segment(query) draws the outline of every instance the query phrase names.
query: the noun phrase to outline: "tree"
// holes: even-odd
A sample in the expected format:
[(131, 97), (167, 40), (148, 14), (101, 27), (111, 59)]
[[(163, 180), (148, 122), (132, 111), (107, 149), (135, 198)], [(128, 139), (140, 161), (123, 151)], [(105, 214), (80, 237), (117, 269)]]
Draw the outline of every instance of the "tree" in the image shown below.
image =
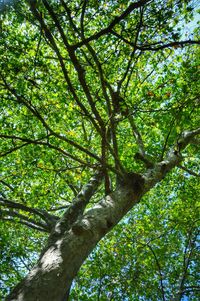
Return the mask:
[[(18, 1), (8, 8), (1, 11), (1, 71), (0, 75), (1, 95), (1, 155), (2, 159), (1, 192), (1, 213), (4, 249), (1, 256), (6, 267), (10, 254), (14, 254), (15, 266), (22, 266), (20, 259), (25, 258), (23, 266), (29, 266), (25, 246), (30, 245), (31, 262), (40, 250), (39, 260), (8, 296), (5, 300), (68, 300), (72, 283), (86, 258), (91, 254), (98, 264), (98, 252), (106, 257), (108, 244), (112, 245), (113, 262), (124, 261), (124, 266), (139, 283), (132, 300), (133, 288), (127, 282), (118, 293), (103, 296), (101, 286), (104, 280), (110, 282), (104, 275), (106, 268), (102, 266), (101, 284), (97, 285), (100, 300), (125, 299), (122, 292), (127, 290), (131, 301), (141, 297), (157, 301), (153, 291), (140, 292), (144, 275), (141, 271), (143, 266), (154, 290), (159, 282), (159, 300), (180, 300), (190, 292), (196, 301), (199, 288), (195, 283), (197, 276), (197, 225), (199, 218), (197, 211), (197, 200), (199, 188), (198, 177), (199, 114), (198, 67), (199, 42), (197, 29), (191, 34), (185, 32), (185, 23), (190, 21), (195, 11), (195, 2), (174, 0), (169, 1), (149, 0), (127, 1), (62, 1)], [(124, 235), (119, 229), (126, 229), (126, 246), (119, 246), (112, 235), (116, 230), (116, 240)], [(92, 252), (103, 237), (117, 225), (111, 233), (111, 240), (101, 244)], [(175, 257), (173, 269), (168, 263), (163, 274), (162, 267), (170, 258), (171, 251)], [(134, 257), (134, 268), (130, 270), (130, 262), (123, 256), (124, 252)], [(173, 229), (169, 238), (171, 246), (166, 246), (164, 232)], [(21, 275), (9, 277), (11, 284), (21, 279)], [(83, 286), (88, 287), (91, 279), (80, 278)], [(132, 240), (139, 242), (134, 250), (129, 244)], [(76, 300), (76, 290), (73, 285), (71, 296)], [(178, 255), (179, 248), (183, 248), (184, 258)], [(132, 208), (140, 208), (132, 216)], [(155, 270), (153, 279), (150, 274), (151, 268)], [(172, 284), (177, 275), (178, 281)], [(140, 223), (141, 215), (145, 219)], [(153, 243), (158, 237), (163, 238)], [(154, 246), (160, 250), (159, 255)], [(128, 217), (120, 223), (124, 216)], [(109, 262), (110, 256), (104, 261)], [(163, 214), (167, 220), (162, 220)], [(97, 286), (94, 282), (93, 289)]]

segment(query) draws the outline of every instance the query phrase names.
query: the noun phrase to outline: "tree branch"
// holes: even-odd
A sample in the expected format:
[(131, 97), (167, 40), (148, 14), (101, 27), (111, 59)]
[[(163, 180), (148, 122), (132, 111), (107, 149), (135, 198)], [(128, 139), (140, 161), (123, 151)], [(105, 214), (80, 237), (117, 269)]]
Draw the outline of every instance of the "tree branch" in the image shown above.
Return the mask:
[(120, 91), (121, 87), (129, 72), (131, 65), (132, 59), (134, 58), (135, 54), (137, 48), (136, 47), (139, 36), (143, 21), (143, 16), (144, 8), (142, 8), (144, 7), (140, 8), (140, 18), (139, 22), (137, 26), (136, 34), (134, 40), (134, 45), (133, 50), (130, 56), (130, 58), (128, 62), (126, 70), (123, 77), (122, 78), (118, 83), (118, 92)]
[[(199, 45), (200, 43), (200, 41), (190, 40), (186, 40), (184, 41), (180, 41), (172, 42), (155, 47), (154, 48), (152, 43), (152, 45), (147, 45), (139, 46), (141, 45), (136, 45), (136, 48), (143, 51), (148, 51), (146, 50), (152, 51), (156, 51), (167, 48), (171, 47), (174, 48), (180, 48), (186, 45)], [(162, 43), (161, 41), (160, 43)]]
[(171, 148), (166, 156), (164, 160), (163, 160), (158, 163), (154, 164), (154, 168), (149, 170), (144, 174), (144, 178), (146, 179), (145, 184), (147, 190), (149, 190), (149, 187), (153, 187), (157, 182), (161, 181), (170, 170), (175, 167), (179, 165), (182, 160), (183, 160), (181, 152), (191, 143), (192, 143), (193, 138), (200, 134), (200, 128), (197, 128), (197, 129), (189, 131), (184, 131), (181, 135), (180, 137)]
[(142, 137), (134, 121), (133, 116), (129, 115), (131, 116), (128, 116), (129, 121), (131, 126), (132, 131), (134, 136), (139, 149), (139, 153), (144, 157), (145, 157), (145, 149)]
[(71, 204), (67, 209), (63, 216), (58, 222), (55, 227), (55, 236), (60, 235), (64, 232), (66, 232), (77, 219), (78, 217), (82, 215), (85, 209), (91, 198), (94, 194), (98, 188), (102, 181), (103, 172), (104, 171), (100, 170), (91, 178), (87, 184), (83, 186), (83, 187)]
[(161, 266), (158, 259), (156, 254), (152, 247), (151, 248), (150, 244), (146, 243), (148, 244), (146, 244), (148, 248), (149, 248), (152, 253), (156, 263), (158, 270), (160, 281), (161, 291), (162, 295), (162, 299), (163, 301), (167, 300), (165, 298), (165, 292), (163, 282), (163, 276)]
[(55, 136), (67, 142), (73, 146), (84, 152), (90, 156), (101, 162), (101, 159), (97, 156), (75, 142), (69, 139), (64, 136), (57, 133), (53, 131), (45, 121), (44, 119), (35, 107), (34, 107), (22, 96), (18, 94), (16, 90), (8, 85), (5, 79), (1, 73), (1, 76), (7, 89), (14, 95), (18, 103), (22, 103), (23, 104), (30, 110), (32, 114), (38, 118), (46, 129), (47, 129), (50, 134)]
[(111, 31), (114, 27), (116, 25), (122, 20), (126, 18), (134, 9), (144, 6), (146, 3), (151, 2), (148, 0), (140, 0), (140, 1), (133, 3), (131, 3), (128, 7), (120, 16), (116, 16), (112, 22), (105, 28), (101, 30), (93, 35), (87, 38), (86, 38), (80, 42), (76, 43), (75, 45), (71, 46), (74, 50), (90, 42), (91, 41), (96, 40), (102, 36), (111, 32)]
[(172, 297), (172, 301), (181, 301), (182, 298), (185, 290), (184, 286), (185, 284), (188, 270), (191, 260), (192, 253), (194, 248), (195, 244), (194, 244), (196, 240), (198, 235), (199, 235), (199, 231), (195, 234), (193, 238), (192, 237), (192, 231), (190, 231), (189, 234), (188, 242), (185, 247), (184, 253), (183, 264), (183, 269), (178, 280), (178, 287), (177, 292), (173, 298)]
[[(49, 232), (49, 231), (45, 229), (32, 224), (27, 222), (10, 218), (3, 217), (0, 219), (6, 222), (17, 223), (24, 225), (35, 230), (42, 232)], [(1, 214), (1, 209), (0, 211), (0, 216)]]
[(113, 30), (112, 29), (111, 33), (123, 41), (127, 44), (133, 47), (136, 49), (143, 51), (156, 51), (171, 47), (177, 49), (175, 48), (180, 48), (189, 45), (199, 45), (200, 43), (200, 41), (198, 40), (191, 40), (179, 41), (175, 41), (164, 44), (163, 43), (162, 41), (152, 44), (141, 45), (131, 42), (118, 33)]
[(200, 174), (196, 173), (191, 170), (190, 170), (183, 166), (182, 165), (178, 165), (177, 167), (185, 171), (191, 175), (196, 177), (200, 177)]
[[(50, 230), (47, 226), (46, 224), (35, 221), (35, 220), (24, 215), (12, 210), (1, 210), (0, 208), (0, 219), (8, 221), (15, 221), (19, 223), (23, 224), (29, 227), (31, 227), (38, 230), (39, 229), (43, 229), (44, 232), (50, 232)], [(8, 218), (7, 218), (3, 216), (8, 216)], [(11, 218), (9, 217), (13, 217), (13, 219)], [(18, 219), (15, 219), (16, 218)]]
[[(43, 210), (37, 209), (27, 206), (26, 205), (11, 201), (4, 198), (0, 197), (0, 205), (5, 207), (13, 209), (22, 210), (26, 212), (31, 213), (41, 218), (45, 221), (45, 225), (44, 223), (37, 222), (32, 219), (27, 217), (24, 215), (17, 213), (18, 212), (12, 213), (15, 211), (8, 211), (8, 215), (17, 216), (29, 222), (37, 224), (35, 225), (37, 226), (44, 227), (49, 230), (53, 227), (58, 219), (58, 217)], [(7, 212), (5, 211), (4, 211), (5, 213)]]
[(61, 153), (67, 157), (71, 158), (71, 159), (84, 165), (85, 166), (89, 166), (90, 164), (73, 155), (58, 147), (51, 144), (52, 143), (40, 141), (47, 138), (48, 137), (50, 137), (50, 135), (44, 137), (36, 140), (33, 140), (28, 138), (11, 135), (0, 134), (0, 138), (11, 139), (18, 140), (26, 142), (27, 143), (18, 146), (4, 153), (0, 154), (0, 156), (4, 156), (11, 152), (12, 152), (22, 147), (30, 144), (34, 144), (48, 147), (56, 150)]

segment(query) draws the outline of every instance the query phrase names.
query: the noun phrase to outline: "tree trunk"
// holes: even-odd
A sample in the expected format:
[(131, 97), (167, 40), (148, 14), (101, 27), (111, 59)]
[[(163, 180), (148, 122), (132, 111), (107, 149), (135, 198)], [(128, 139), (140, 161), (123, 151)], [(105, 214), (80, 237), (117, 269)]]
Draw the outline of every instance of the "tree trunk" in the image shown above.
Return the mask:
[(75, 222), (70, 230), (51, 244), (41, 257), (36, 265), (26, 277), (13, 291), (6, 299), (8, 301), (42, 301), (46, 300), (55, 301), (65, 301), (67, 292), (70, 288), (72, 282), (83, 262), (92, 251), (102, 237), (112, 229), (134, 204), (138, 202), (142, 194), (135, 193), (131, 187), (126, 186), (118, 188), (118, 189), (85, 213), (80, 219)]

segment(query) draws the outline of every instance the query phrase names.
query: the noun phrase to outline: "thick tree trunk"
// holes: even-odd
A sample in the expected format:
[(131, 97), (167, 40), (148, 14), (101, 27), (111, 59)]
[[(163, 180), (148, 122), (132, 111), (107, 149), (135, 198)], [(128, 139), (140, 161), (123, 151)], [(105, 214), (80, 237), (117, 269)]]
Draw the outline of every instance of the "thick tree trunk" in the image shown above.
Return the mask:
[[(6, 299), (8, 301), (42, 301), (46, 300), (53, 301), (65, 301), (73, 280), (84, 261), (96, 246), (100, 239), (106, 235), (120, 220), (140, 199), (145, 192), (149, 190), (152, 185), (158, 182), (151, 178), (151, 181), (147, 182), (141, 186), (138, 182), (133, 181), (134, 187), (130, 186), (131, 181), (126, 185), (118, 187), (115, 192), (112, 193), (88, 211), (74, 223), (70, 229), (60, 237), (53, 240), (41, 257), (37, 264), (27, 276), (13, 291)], [(159, 173), (157, 180), (161, 177)]]
[(65, 219), (63, 219), (66, 230), (60, 232), (56, 229), (62, 227), (62, 218), (56, 225), (54, 230), (50, 235), (49, 244), (43, 251), (37, 264), (25, 278), (11, 293), (6, 300), (9, 301), (42, 301), (46, 300), (53, 301), (65, 301), (73, 280), (84, 261), (96, 246), (100, 239), (104, 237), (121, 219), (132, 207), (140, 201), (141, 197), (160, 181), (165, 177), (166, 173), (182, 161), (180, 151), (186, 147), (195, 136), (200, 133), (200, 129), (192, 131), (183, 133), (182, 137), (171, 150), (166, 159), (156, 164), (151, 168), (142, 176), (134, 173), (130, 173), (116, 190), (83, 214), (84, 206), (81, 205), (91, 196), (94, 191), (94, 187), (98, 185), (97, 178), (93, 179), (87, 186), (89, 188), (79, 195), (72, 211), (73, 215), (65, 214), (66, 219), (71, 217), (71, 223), (66, 224)]
[(42, 301), (46, 300), (55, 301), (64, 301), (69, 288), (80, 267), (86, 258), (92, 251), (100, 239), (113, 228), (132, 206), (139, 201), (141, 194), (135, 194), (131, 187), (126, 186), (118, 188), (115, 192), (108, 196), (94, 207), (84, 214), (82, 218), (74, 223), (71, 229), (61, 237), (53, 242), (39, 260), (37, 264), (22, 282), (17, 286), (6, 300), (29, 301)]

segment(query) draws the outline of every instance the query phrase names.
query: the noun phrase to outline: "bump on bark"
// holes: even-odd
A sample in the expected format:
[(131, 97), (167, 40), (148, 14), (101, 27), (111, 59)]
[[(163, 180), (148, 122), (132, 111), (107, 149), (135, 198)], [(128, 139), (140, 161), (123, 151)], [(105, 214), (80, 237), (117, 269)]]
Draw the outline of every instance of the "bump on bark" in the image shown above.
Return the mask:
[(141, 174), (133, 172), (129, 172), (125, 174), (123, 178), (119, 180), (119, 185), (123, 187), (127, 187), (126, 186), (130, 188), (134, 191), (135, 194), (139, 194), (142, 190), (144, 186), (145, 181)]

